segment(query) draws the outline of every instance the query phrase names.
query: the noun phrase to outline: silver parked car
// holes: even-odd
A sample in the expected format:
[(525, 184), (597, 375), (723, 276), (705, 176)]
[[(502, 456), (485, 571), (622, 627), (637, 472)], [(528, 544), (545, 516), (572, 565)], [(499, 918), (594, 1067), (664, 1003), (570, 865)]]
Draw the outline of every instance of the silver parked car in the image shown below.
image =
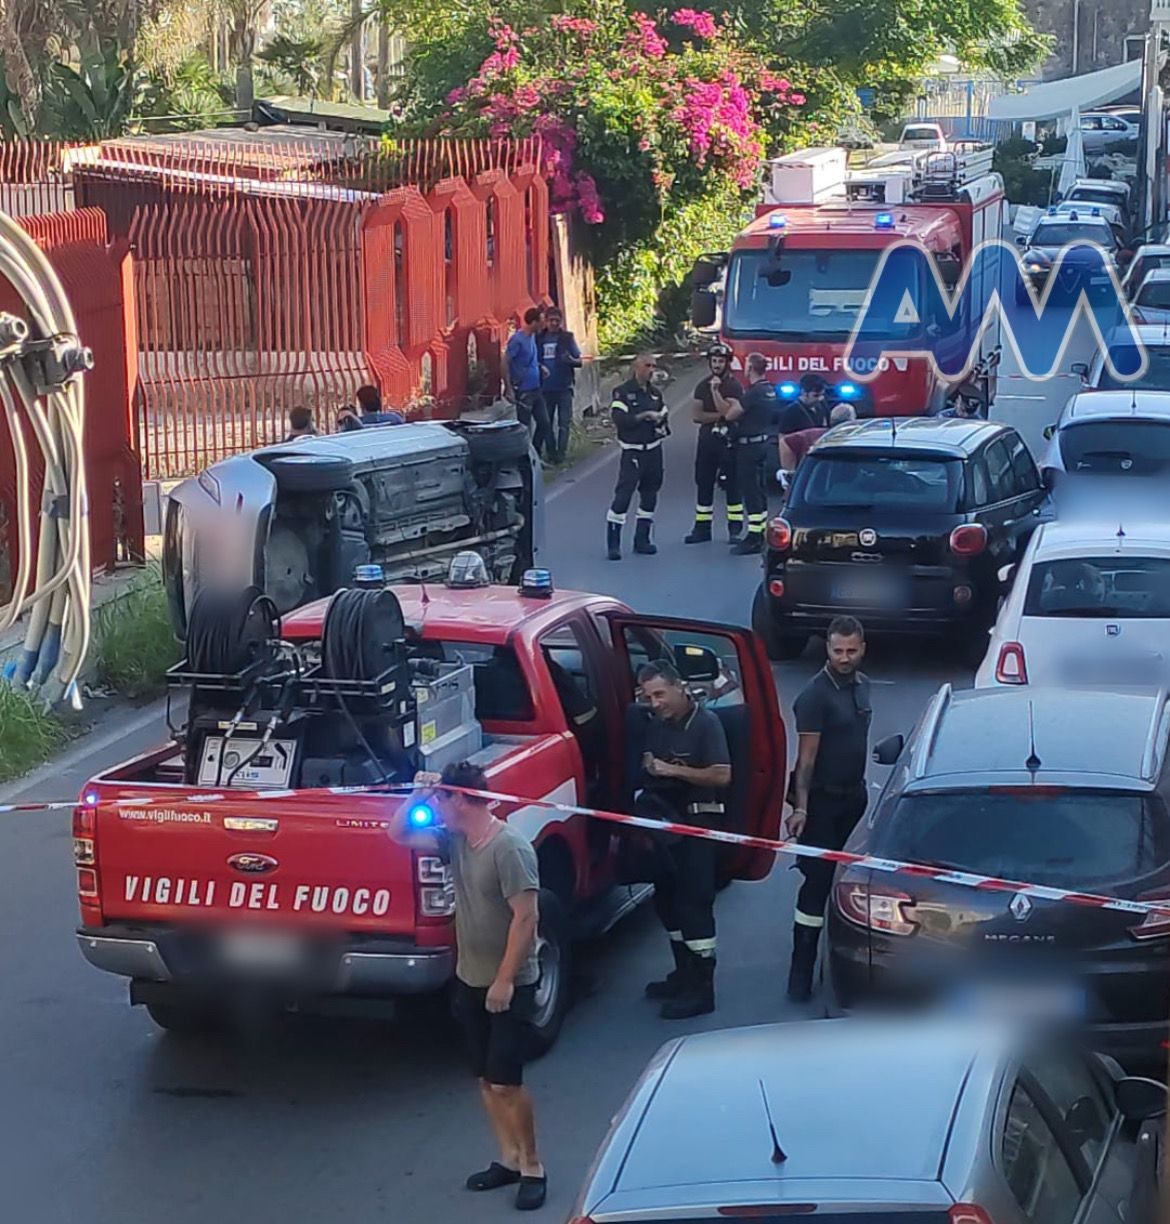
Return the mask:
[(896, 1224), (1149, 1224), (1154, 1218), (1161, 1125), (1166, 1089), (1157, 1081), (1126, 1077), (1110, 1059), (1082, 1055), (1054, 1040), (1032, 1041), (1003, 1024), (904, 1019), (832, 1020), (728, 1030), (676, 1039), (663, 1047), (652, 1060), (602, 1144), (572, 1218), (578, 1224), (703, 1222), (746, 1219), (778, 1224), (793, 1217)]

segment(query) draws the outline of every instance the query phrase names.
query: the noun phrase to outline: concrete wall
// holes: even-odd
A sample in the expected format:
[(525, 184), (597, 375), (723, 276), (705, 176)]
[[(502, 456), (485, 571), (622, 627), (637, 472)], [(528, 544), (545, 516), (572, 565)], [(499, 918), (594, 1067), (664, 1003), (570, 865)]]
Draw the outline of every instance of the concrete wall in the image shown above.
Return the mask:
[[(1043, 76), (1047, 79), (1066, 77), (1116, 65), (1127, 59), (1125, 36), (1131, 34), (1143, 35), (1148, 27), (1149, 0), (1067, 0), (1024, 0), (1024, 8), (1034, 25), (1041, 31), (1055, 35), (1056, 43), (1053, 55), (1043, 67)], [(1077, 31), (1075, 67), (1073, 62), (1074, 46), (1074, 27)]]

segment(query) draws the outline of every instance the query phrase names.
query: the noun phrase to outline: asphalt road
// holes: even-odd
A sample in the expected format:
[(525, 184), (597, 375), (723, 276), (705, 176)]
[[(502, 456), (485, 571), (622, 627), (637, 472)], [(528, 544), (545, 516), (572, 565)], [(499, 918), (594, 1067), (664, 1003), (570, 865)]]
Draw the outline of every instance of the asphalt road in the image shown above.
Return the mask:
[[(0, 1177), (4, 1218), (35, 1224), (237, 1224), (315, 1224), (319, 1221), (494, 1221), (514, 1218), (508, 1191), (474, 1198), (461, 1188), (465, 1175), (494, 1156), (474, 1088), (447, 1033), (419, 1023), (373, 1024), (292, 1019), (262, 1043), (188, 1045), (161, 1034), (142, 1010), (128, 1008), (124, 982), (89, 969), (73, 946), (76, 913), (68, 813), (0, 817)], [(641, 997), (643, 983), (666, 968), (666, 945), (649, 912), (641, 912), (579, 956), (580, 996), (555, 1051), (530, 1069), (542, 1146), (550, 1176), (550, 1203), (540, 1218), (562, 1221), (606, 1126), (646, 1061), (666, 1038), (693, 1030), (820, 1016), (821, 1003), (795, 1007), (783, 998), (795, 873), (781, 862), (765, 882), (734, 885), (719, 897), (718, 1011), (700, 1021), (667, 1025)], [(659, 556), (604, 559), (604, 517), (616, 470), (612, 453), (591, 461), (553, 489), (550, 506), (550, 561), (558, 584), (611, 592), (640, 609), (746, 623), (759, 569), (756, 559), (727, 556), (726, 545), (684, 546), (692, 509), (693, 426), (676, 414), (658, 526)], [(876, 683), (874, 737), (909, 729), (928, 696), (946, 679), (967, 686), (971, 677), (944, 653), (922, 647), (873, 651), (867, 669)], [(2, 798), (73, 798), (91, 773), (158, 741), (157, 709), (102, 729), (86, 746)], [(776, 669), (785, 714), (801, 685), (819, 666), (815, 642), (805, 659)]]

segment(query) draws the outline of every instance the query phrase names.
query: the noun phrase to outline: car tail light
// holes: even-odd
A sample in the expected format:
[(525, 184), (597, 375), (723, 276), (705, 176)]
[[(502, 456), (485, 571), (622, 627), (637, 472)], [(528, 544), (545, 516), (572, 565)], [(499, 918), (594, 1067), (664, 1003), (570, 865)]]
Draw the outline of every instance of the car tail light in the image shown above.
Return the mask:
[(86, 926), (101, 926), (104, 921), (100, 900), (100, 879), (98, 870), (97, 841), (97, 795), (86, 794), (84, 801), (73, 809), (72, 827), (74, 860), (77, 871), (77, 888), (82, 924)]
[(991, 1217), (983, 1208), (973, 1204), (960, 1204), (952, 1205), (948, 1213), (950, 1224), (993, 1224)]
[(1132, 938), (1141, 941), (1170, 937), (1170, 898), (1164, 894), (1158, 895), (1144, 894), (1137, 899), (1144, 901), (1157, 902), (1166, 902), (1167, 911), (1149, 911), (1139, 924), (1130, 928), (1129, 933)]
[(949, 547), (952, 553), (957, 556), (975, 556), (984, 552), (987, 544), (987, 530), (980, 524), (967, 524), (955, 528), (952, 532), (949, 539)]
[(995, 673), (996, 682), (1003, 684), (1026, 685), (1028, 680), (1024, 648), (1019, 642), (1006, 642), (1001, 647)]
[(768, 588), (770, 594), (776, 598), (782, 598), (785, 590), (784, 581), (774, 578), (769, 581)]
[(96, 809), (88, 806), (77, 806), (73, 812), (73, 842), (75, 866), (93, 866), (96, 862), (95, 840), (96, 826)]
[(96, 898), (98, 894), (98, 879), (96, 871), (90, 868), (82, 868), (77, 871), (77, 884), (79, 896), (83, 898)]
[(767, 533), (768, 545), (771, 549), (779, 551), (786, 551), (791, 547), (793, 534), (790, 523), (782, 517), (776, 517), (770, 520)]
[(417, 899), (417, 913), (420, 918), (435, 921), (445, 921), (451, 919), (455, 909), (455, 896), (451, 868), (438, 857), (431, 855), (417, 855), (416, 859)]
[(855, 924), (874, 931), (899, 936), (912, 936), (918, 929), (918, 924), (907, 917), (906, 909), (914, 906), (914, 897), (882, 884), (866, 884), (856, 879), (843, 878), (834, 887), (834, 898), (839, 910), (846, 919)]

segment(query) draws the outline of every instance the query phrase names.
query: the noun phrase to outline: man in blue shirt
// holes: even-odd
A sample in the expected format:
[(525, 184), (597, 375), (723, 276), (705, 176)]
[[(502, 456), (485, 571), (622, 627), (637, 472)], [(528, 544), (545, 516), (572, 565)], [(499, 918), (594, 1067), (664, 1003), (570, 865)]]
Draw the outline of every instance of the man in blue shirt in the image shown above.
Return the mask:
[(552, 462), (561, 463), (565, 460), (573, 416), (573, 404), (575, 372), (582, 364), (582, 356), (577, 342), (572, 332), (564, 329), (562, 312), (554, 306), (546, 313), (546, 326), (538, 338), (540, 364), (546, 373), (542, 389), (550, 422), (549, 441), (555, 440), (555, 451), (550, 457)]
[(538, 456), (547, 450), (551, 452), (553, 447), (547, 409), (541, 390), (541, 371), (538, 354), (536, 335), (542, 312), (532, 307), (525, 314), (521, 325), (508, 340), (505, 352), (503, 375), (505, 397), (516, 406), (518, 419), (528, 427), (533, 435), (533, 446)]

